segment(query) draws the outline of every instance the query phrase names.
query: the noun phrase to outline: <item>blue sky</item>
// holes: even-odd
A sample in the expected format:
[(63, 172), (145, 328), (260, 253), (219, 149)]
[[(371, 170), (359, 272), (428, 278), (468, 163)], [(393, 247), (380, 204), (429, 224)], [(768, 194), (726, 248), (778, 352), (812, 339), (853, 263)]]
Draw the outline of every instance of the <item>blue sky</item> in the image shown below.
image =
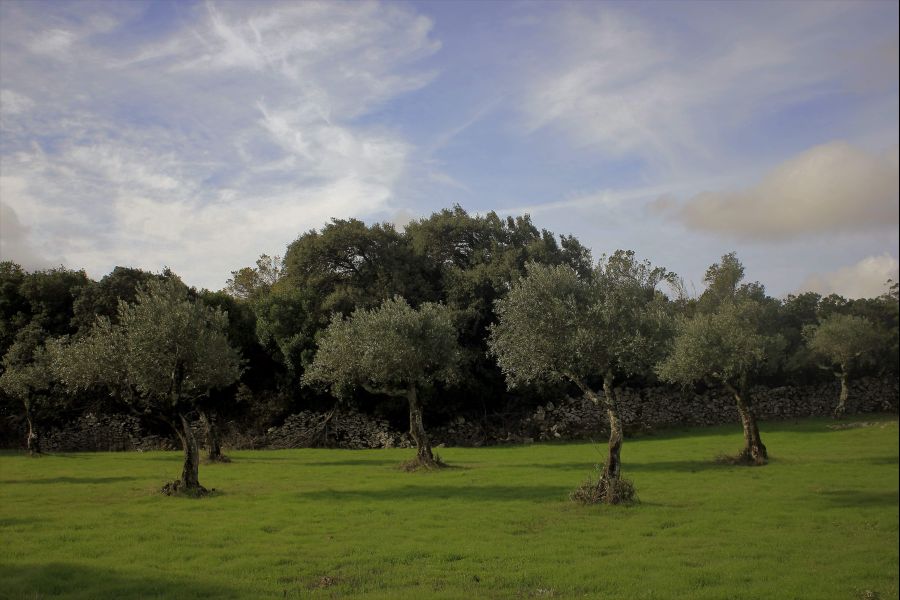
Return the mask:
[(335, 217), (402, 223), (456, 203), (471, 212), (531, 213), (535, 224), (561, 234), (574, 234), (599, 255), (624, 247), (677, 272), (699, 292), (705, 268), (727, 251), (737, 250), (750, 279), (761, 281), (774, 296), (805, 290), (854, 296), (877, 295), (898, 271), (898, 13), (897, 2), (627, 2), (289, 2), (4, 2), (0, 10), (0, 256), (31, 269), (64, 264), (99, 278), (117, 265), (173, 269), (193, 285), (220, 289), (232, 270), (252, 264), (260, 253), (279, 254), (300, 234)]

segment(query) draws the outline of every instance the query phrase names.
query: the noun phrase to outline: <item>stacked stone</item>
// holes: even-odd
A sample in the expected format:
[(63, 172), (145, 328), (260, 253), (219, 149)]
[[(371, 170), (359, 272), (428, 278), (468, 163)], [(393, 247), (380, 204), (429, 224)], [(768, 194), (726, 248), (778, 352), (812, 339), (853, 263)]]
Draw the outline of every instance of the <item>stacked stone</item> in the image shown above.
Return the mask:
[(41, 441), (43, 449), (50, 452), (146, 450), (168, 449), (173, 446), (168, 439), (157, 436), (144, 435), (138, 418), (131, 415), (96, 415), (88, 412), (63, 428), (54, 428), (44, 434)]
[[(566, 397), (537, 407), (526, 414), (495, 415), (475, 420), (459, 416), (446, 425), (428, 429), (433, 445), (477, 447), (492, 444), (558, 440), (597, 439), (608, 430), (606, 409), (583, 398)], [(409, 435), (392, 430), (387, 421), (348, 408), (331, 413), (303, 412), (289, 416), (283, 425), (269, 429), (265, 436), (240, 433), (232, 423), (222, 433), (223, 445), (229, 448), (288, 448), (311, 447), (368, 448), (411, 447)], [(739, 422), (734, 398), (724, 390), (713, 388), (701, 393), (660, 386), (641, 389), (617, 388), (619, 411), (626, 434), (672, 426), (729, 424)], [(177, 449), (181, 446), (174, 437), (145, 435), (137, 418), (133, 416), (87, 414), (62, 428), (44, 432), (42, 445), (46, 451), (103, 451)], [(751, 397), (758, 418), (762, 421), (832, 415), (838, 399), (839, 383), (835, 381), (811, 386), (756, 387), (751, 390)], [(900, 404), (900, 383), (895, 379), (870, 378), (851, 381), (848, 415), (897, 411)], [(193, 425), (201, 445), (205, 434), (198, 422)]]
[(392, 431), (387, 421), (363, 414), (354, 410), (343, 410), (328, 414), (306, 411), (289, 416), (282, 426), (270, 428), (267, 433), (270, 448), (332, 447), (356, 449), (375, 448), (410, 447), (409, 436)]

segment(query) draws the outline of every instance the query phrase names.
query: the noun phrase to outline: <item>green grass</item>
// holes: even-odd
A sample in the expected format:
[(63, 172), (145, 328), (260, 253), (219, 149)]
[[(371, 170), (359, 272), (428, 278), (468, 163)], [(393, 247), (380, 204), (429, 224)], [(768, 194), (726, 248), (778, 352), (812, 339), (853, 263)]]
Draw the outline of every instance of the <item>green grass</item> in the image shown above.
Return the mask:
[(218, 492), (201, 500), (165, 497), (154, 491), (180, 472), (180, 453), (69, 454), (32, 459), (17, 454), (0, 455), (0, 598), (341, 598), (554, 598), (839, 599), (898, 597), (898, 426), (896, 417), (880, 417), (874, 425), (835, 431), (826, 420), (763, 424), (763, 438), (773, 458), (767, 467), (753, 468), (714, 464), (715, 455), (735, 451), (740, 444), (739, 426), (668, 432), (627, 442), (623, 451), (625, 477), (633, 479), (642, 503), (632, 507), (578, 506), (566, 498), (602, 458), (602, 447), (586, 443), (440, 450), (442, 457), (456, 467), (438, 472), (405, 473), (396, 468), (411, 450), (310, 450), (233, 452), (234, 463), (201, 467), (201, 481)]

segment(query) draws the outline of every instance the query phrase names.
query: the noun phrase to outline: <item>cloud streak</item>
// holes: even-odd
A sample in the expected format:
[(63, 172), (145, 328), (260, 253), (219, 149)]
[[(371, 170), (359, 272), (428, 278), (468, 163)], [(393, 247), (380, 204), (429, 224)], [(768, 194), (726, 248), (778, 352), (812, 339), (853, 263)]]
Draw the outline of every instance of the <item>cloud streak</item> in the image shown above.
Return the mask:
[[(574, 4), (548, 19), (548, 38), (543, 38), (543, 55), (534, 56), (534, 67), (522, 94), (520, 110), (526, 131), (548, 130), (560, 132), (585, 149), (605, 157), (637, 157), (658, 170), (682, 171), (720, 165), (740, 152), (740, 144), (734, 144), (762, 122), (824, 98), (853, 95), (853, 102), (863, 102), (862, 89), (896, 93), (897, 76), (896, 59), (888, 49), (896, 47), (896, 33), (861, 36), (859, 31), (871, 31), (874, 14), (856, 10), (847, 3), (734, 4), (727, 8), (707, 3), (683, 3), (664, 20), (638, 8), (633, 11), (612, 3)], [(871, 126), (884, 129), (883, 121)]]
[(440, 47), (431, 36), (431, 20), (401, 6), (376, 3), (309, 3), (294, 4), (216, 3), (186, 7), (155, 32), (133, 39), (126, 26), (148, 6), (133, 5), (102, 19), (75, 6), (63, 7), (49, 20), (32, 4), (4, 4), (2, 62), (2, 196), (21, 233), (4, 245), (4, 256), (21, 260), (49, 242), (66, 263), (100, 277), (118, 263), (157, 270), (167, 264), (194, 284), (219, 288), (229, 271), (251, 263), (260, 252), (278, 253), (297, 235), (334, 217), (362, 216), (387, 210), (407, 170), (412, 148), (399, 132), (367, 121), (367, 116), (387, 102), (430, 83), (435, 74), (419, 64)]

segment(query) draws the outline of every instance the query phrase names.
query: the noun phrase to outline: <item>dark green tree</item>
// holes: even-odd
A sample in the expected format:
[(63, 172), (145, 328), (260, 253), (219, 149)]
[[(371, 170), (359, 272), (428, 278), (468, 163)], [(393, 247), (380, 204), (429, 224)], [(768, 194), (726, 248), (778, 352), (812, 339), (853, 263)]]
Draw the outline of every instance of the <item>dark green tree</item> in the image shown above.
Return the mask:
[(440, 299), (453, 309), (457, 317), (461, 345), (464, 351), (463, 374), (456, 403), (447, 405), (447, 410), (500, 409), (499, 403), (506, 395), (505, 379), (496, 364), (487, 354), (488, 327), (496, 321), (495, 302), (506, 295), (515, 281), (522, 277), (529, 262), (552, 265), (567, 264), (584, 276), (592, 271), (591, 253), (573, 237), (562, 236), (559, 240), (552, 232), (536, 228), (528, 215), (502, 218), (493, 212), (482, 215), (469, 214), (458, 205), (407, 224), (404, 234), (416, 254), (425, 259), (426, 277), (436, 281)]
[(139, 269), (117, 266), (110, 273), (106, 275), (98, 282), (93, 281), (81, 288), (80, 292), (75, 298), (73, 305), (73, 325), (79, 330), (87, 331), (92, 327), (99, 316), (107, 317), (116, 323), (118, 316), (118, 306), (120, 301), (131, 303), (135, 301), (138, 290), (141, 286), (152, 280), (162, 280), (173, 276), (170, 271), (164, 271), (160, 275)]

